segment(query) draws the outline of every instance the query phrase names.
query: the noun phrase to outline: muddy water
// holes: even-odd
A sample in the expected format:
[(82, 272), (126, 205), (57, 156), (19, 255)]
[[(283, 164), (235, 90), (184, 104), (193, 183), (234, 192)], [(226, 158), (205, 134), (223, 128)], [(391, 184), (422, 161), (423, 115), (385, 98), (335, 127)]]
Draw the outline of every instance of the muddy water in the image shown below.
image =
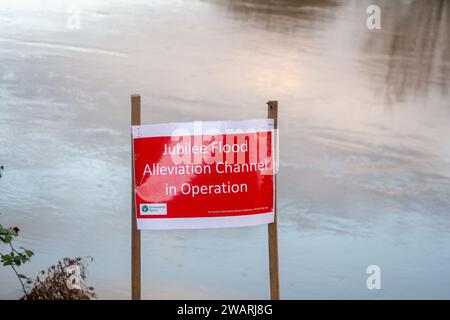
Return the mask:
[[(281, 162), (279, 180), (280, 258), (282, 294), (284, 298), (450, 298), (450, 102), (450, 4), (446, 1), (377, 1), (382, 13), (382, 30), (366, 29), (366, 1), (223, 0), (185, 1), (168, 0), (150, 1), (85, 1), (1, 0), (0, 5), (0, 161), (6, 169), (0, 181), (0, 223), (20, 226), (23, 235), (19, 244), (35, 251), (34, 261), (22, 268), (31, 276), (64, 256), (93, 256), (96, 261), (89, 266), (90, 283), (96, 287), (99, 298), (129, 298), (130, 273), (130, 198), (129, 95), (137, 92), (143, 96), (143, 122), (260, 118), (266, 116), (265, 102), (272, 98), (280, 101)], [(222, 230), (143, 232), (143, 298), (268, 298), (266, 230), (265, 226)], [(0, 298), (17, 298), (21, 294), (11, 271), (0, 270)], [(382, 290), (368, 290), (366, 268), (373, 263), (382, 268)], [(68, 29), (68, 18), (80, 9), (80, 28)]]

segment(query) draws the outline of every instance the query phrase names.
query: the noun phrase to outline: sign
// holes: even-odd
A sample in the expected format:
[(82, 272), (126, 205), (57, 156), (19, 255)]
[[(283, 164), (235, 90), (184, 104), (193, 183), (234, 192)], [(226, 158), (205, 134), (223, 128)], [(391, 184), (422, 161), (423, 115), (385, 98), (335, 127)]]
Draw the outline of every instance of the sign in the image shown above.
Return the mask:
[(273, 119), (256, 119), (258, 120), (195, 122), (143, 125), (132, 126), (135, 200), (138, 229), (174, 229), (235, 227), (270, 223), (274, 222), (274, 127)]

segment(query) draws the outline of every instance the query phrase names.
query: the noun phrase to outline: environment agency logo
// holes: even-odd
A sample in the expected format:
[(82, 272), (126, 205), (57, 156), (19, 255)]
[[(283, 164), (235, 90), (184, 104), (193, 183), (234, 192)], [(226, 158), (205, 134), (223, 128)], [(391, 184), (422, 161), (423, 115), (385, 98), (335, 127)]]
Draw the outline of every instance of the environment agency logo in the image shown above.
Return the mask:
[(167, 204), (165, 203), (153, 203), (149, 204), (141, 204), (140, 207), (140, 211), (141, 215), (167, 215)]

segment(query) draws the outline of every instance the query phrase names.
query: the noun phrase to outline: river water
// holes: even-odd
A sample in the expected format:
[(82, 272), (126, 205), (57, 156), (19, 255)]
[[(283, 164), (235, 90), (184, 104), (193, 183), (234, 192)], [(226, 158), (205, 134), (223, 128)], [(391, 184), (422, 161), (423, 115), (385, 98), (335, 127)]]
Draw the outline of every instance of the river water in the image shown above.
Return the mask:
[[(31, 276), (65, 256), (92, 256), (95, 260), (89, 267), (89, 283), (95, 287), (99, 298), (128, 298), (130, 294), (130, 94), (141, 93), (144, 123), (183, 121), (261, 118), (266, 116), (266, 100), (279, 99), (280, 115), (279, 239), (282, 298), (450, 298), (450, 2), (443, 0), (378, 1), (212, 0), (82, 0), (76, 1), (0, 0), (0, 162), (6, 167), (0, 182), (0, 223), (22, 228), (18, 244), (36, 251), (32, 261), (21, 268)], [(143, 232), (142, 248), (143, 298), (269, 298), (266, 226), (216, 230), (156, 231)], [(2, 268), (0, 272), (0, 299), (19, 298), (20, 290), (12, 271)], [(367, 5), (375, 3), (381, 7), (381, 31), (366, 28)], [(381, 268), (381, 290), (368, 290), (366, 268), (374, 264)]]

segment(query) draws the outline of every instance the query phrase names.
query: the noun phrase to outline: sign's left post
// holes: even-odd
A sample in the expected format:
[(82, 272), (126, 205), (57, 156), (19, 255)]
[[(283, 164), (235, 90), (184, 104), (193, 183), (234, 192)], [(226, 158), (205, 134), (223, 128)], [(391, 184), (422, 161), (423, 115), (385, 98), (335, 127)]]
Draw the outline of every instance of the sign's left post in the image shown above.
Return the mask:
[[(131, 195), (131, 199), (132, 203), (131, 208), (131, 285), (132, 283), (131, 294), (132, 300), (141, 300), (141, 237), (140, 230), (137, 229), (136, 211), (135, 200), (135, 192), (134, 169), (134, 160), (133, 139), (131, 136), (131, 188), (132, 186)], [(131, 125), (141, 125), (141, 99), (140, 95), (131, 95)]]

